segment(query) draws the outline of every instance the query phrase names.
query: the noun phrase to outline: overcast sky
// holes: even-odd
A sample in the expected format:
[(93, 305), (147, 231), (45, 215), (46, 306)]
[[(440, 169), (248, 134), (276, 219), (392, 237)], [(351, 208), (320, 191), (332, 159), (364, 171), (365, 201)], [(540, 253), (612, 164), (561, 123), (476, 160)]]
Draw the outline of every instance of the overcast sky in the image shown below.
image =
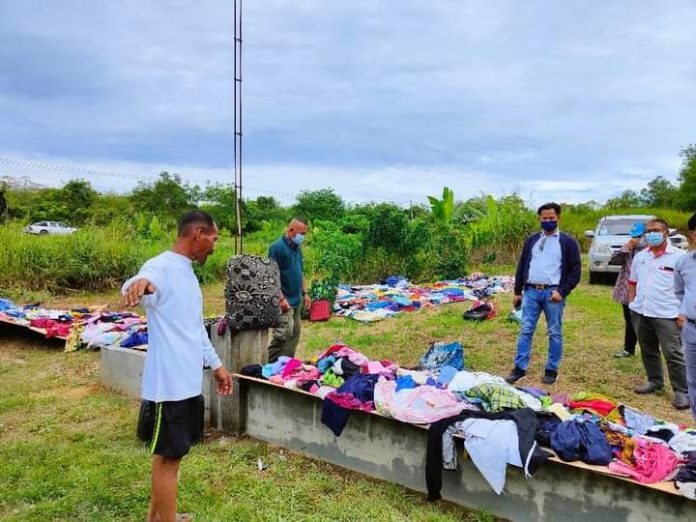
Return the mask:
[[(244, 170), (248, 197), (272, 193), (285, 202), (301, 190), (331, 186), (348, 201), (392, 200), (421, 202), (449, 185), (459, 200), (483, 192), (502, 194), (516, 190), (532, 202), (604, 200), (628, 188), (640, 188), (658, 174), (674, 180), (680, 165), (679, 150), (696, 139), (696, 1), (525, 1), (247, 0), (244, 4)], [(132, 176), (154, 177), (161, 170), (178, 172), (190, 182), (231, 181), (233, 152), (233, 0), (0, 0), (0, 158), (126, 174), (124, 178), (0, 164), (0, 175), (29, 175), (43, 184), (57, 184), (73, 177), (85, 177), (101, 190), (127, 190), (136, 183)]]

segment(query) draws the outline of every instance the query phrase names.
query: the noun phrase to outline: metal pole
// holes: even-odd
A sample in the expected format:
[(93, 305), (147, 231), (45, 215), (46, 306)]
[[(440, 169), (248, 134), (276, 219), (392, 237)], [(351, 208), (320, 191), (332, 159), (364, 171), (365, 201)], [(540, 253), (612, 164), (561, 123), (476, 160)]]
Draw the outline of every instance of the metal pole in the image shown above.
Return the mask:
[(237, 254), (243, 254), (242, 203), (242, 139), (243, 135), (242, 128), (242, 14), (242, 0), (234, 0), (234, 171), (235, 181), (234, 185), (235, 193), (236, 228), (235, 243), (235, 250)]

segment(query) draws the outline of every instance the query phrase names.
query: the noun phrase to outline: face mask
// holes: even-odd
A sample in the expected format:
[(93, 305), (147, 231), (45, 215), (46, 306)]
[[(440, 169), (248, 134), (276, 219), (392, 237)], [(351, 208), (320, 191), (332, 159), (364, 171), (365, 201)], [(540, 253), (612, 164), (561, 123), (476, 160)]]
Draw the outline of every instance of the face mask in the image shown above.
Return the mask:
[(648, 232), (645, 236), (646, 242), (647, 240), (648, 245), (655, 247), (660, 246), (664, 241), (664, 236), (662, 232), (653, 231), (655, 232)]
[(293, 240), (294, 244), (298, 246), (302, 244), (304, 242), (305, 238), (304, 234), (297, 233), (293, 238)]
[(541, 224), (542, 229), (547, 232), (550, 232), (554, 231), (557, 227), (557, 221), (555, 220), (553, 221), (542, 221)]

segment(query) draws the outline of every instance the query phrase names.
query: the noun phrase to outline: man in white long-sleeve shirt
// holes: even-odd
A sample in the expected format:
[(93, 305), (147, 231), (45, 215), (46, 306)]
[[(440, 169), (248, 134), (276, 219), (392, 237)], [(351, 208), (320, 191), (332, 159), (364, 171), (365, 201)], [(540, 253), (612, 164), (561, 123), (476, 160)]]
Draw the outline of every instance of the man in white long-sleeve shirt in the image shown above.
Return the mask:
[(227, 395), (231, 393), (231, 377), (220, 361), (203, 326), (203, 309), (202, 292), (192, 267), (193, 260), (202, 265), (214, 249), (218, 236), (218, 230), (211, 216), (203, 211), (191, 211), (180, 220), (177, 239), (173, 248), (147, 261), (136, 276), (125, 282), (122, 288), (125, 303), (129, 306), (143, 305), (147, 313), (149, 339), (147, 356), (143, 375), (142, 402), (137, 434), (147, 442), (150, 452), (154, 455), (152, 463), (152, 492), (147, 521), (170, 522), (191, 520), (191, 515), (176, 515), (176, 500), (178, 484), (178, 472), (181, 460), (193, 444), (199, 442), (202, 436), (204, 407), (202, 392), (203, 366), (210, 366), (216, 381), (218, 394)]

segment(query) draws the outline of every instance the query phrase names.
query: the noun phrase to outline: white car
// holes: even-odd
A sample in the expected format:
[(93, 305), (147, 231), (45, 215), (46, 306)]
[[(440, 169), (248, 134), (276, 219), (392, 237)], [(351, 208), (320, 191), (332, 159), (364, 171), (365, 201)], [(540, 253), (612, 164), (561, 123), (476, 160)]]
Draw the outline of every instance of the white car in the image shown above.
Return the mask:
[[(613, 254), (620, 249), (630, 238), (629, 232), (635, 223), (640, 222), (644, 223), (656, 217), (651, 215), (616, 215), (600, 218), (595, 230), (588, 230), (584, 234), (593, 240), (589, 251), (589, 280), (591, 284), (598, 283), (607, 274), (618, 273), (621, 267), (617, 265), (610, 265), (609, 262)], [(683, 235), (677, 233), (676, 229), (669, 229), (670, 235), (670, 241), (672, 245), (683, 250), (688, 249), (688, 239)]]
[(24, 231), (29, 234), (44, 235), (69, 235), (77, 231), (77, 228), (71, 227), (64, 223), (52, 221), (41, 221), (25, 227)]

